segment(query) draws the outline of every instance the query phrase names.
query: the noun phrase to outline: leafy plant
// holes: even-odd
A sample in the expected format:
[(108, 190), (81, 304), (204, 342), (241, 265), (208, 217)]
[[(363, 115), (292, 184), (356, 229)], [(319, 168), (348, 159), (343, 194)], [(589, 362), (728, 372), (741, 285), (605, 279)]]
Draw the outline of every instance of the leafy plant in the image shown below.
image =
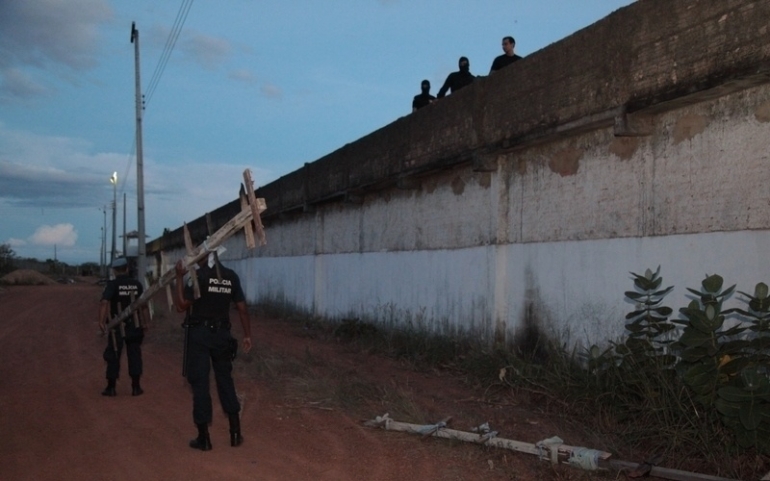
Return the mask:
[(643, 276), (632, 272), (636, 291), (625, 291), (625, 296), (636, 304), (637, 308), (626, 315), (626, 329), (630, 333), (624, 343), (616, 346), (616, 352), (625, 358), (627, 363), (632, 357), (638, 361), (654, 360), (665, 365), (672, 365), (675, 361), (675, 357), (668, 354), (666, 347), (671, 342), (667, 335), (676, 327), (667, 319), (673, 311), (670, 307), (661, 305), (665, 297), (673, 290), (674, 286), (660, 289), (663, 280), (660, 276), (660, 265), (654, 273), (648, 268)]
[(770, 364), (770, 301), (767, 284), (757, 283), (753, 295), (739, 291), (747, 300), (748, 310), (737, 308), (726, 311), (737, 313), (749, 320), (748, 338), (737, 345), (741, 348), (740, 353), (724, 364), (730, 371), (739, 373), (728, 380), (728, 384), (718, 390), (718, 398), (714, 403), (725, 425), (735, 433), (739, 445), (746, 447), (754, 446), (766, 452), (770, 452), (770, 380), (768, 376)]
[(739, 291), (738, 292), (747, 298), (748, 310), (737, 308), (732, 309), (728, 312), (736, 312), (749, 320), (750, 326), (746, 329), (750, 330), (748, 343), (745, 347), (744, 356), (746, 366), (754, 366), (761, 372), (766, 374), (770, 373), (770, 298), (768, 286), (764, 283), (759, 283), (755, 285), (754, 295)]
[(738, 381), (722, 387), (718, 391), (718, 397), (714, 403), (721, 416), (723, 423), (735, 434), (738, 444), (744, 448), (755, 447), (765, 452), (770, 452), (770, 382), (766, 375), (759, 373), (756, 369), (746, 368), (741, 371)]
[(723, 278), (717, 274), (706, 277), (701, 284), (702, 290), (686, 289), (698, 297), (685, 308), (680, 309), (680, 313), (685, 317), (686, 321), (673, 321), (684, 325), (682, 334), (674, 346), (678, 351), (680, 361), (677, 367), (679, 373), (686, 383), (692, 390), (697, 401), (704, 406), (712, 407), (719, 388), (727, 383), (730, 376), (737, 373), (732, 366), (728, 366), (735, 355), (741, 351), (740, 341), (732, 341), (731, 337), (741, 333), (745, 328), (738, 326), (723, 330), (725, 318), (722, 308), (723, 300), (734, 292), (735, 285), (723, 290)]

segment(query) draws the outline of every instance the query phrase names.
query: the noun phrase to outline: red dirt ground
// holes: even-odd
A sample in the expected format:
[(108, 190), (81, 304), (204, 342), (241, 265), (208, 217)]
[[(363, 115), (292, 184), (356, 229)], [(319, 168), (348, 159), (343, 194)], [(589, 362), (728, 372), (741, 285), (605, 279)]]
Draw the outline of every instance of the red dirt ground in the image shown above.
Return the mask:
[[(98, 335), (96, 319), (101, 287), (89, 282), (65, 285), (8, 287), (0, 291), (0, 480), (195, 480), (200, 479), (255, 480), (485, 480), (596, 479), (567, 466), (554, 468), (530, 455), (469, 444), (362, 427), (361, 418), (393, 412), (385, 399), (362, 408), (372, 410), (366, 416), (339, 403), (313, 397), (313, 391), (297, 385), (327, 378), (365, 385), (379, 385), (408, 396), (416, 410), (434, 422), (451, 415), (454, 429), (466, 430), (487, 420), (505, 438), (533, 443), (556, 434), (575, 446), (581, 444), (536, 410), (528, 410), (511, 400), (495, 404), (480, 401), (484, 393), (476, 392), (445, 372), (419, 372), (397, 361), (354, 350), (344, 344), (306, 334), (300, 324), (261, 318), (252, 320), (254, 350), (235, 361), (235, 383), (243, 402), (242, 421), (245, 443), (236, 449), (229, 446), (226, 418), (213, 391), (215, 414), (211, 430), (214, 450), (202, 453), (186, 446), (196, 432), (191, 418), (191, 393), (180, 372), (181, 352), (180, 316), (175, 313), (159, 312), (143, 343), (145, 395), (131, 398), (124, 356), (117, 397), (106, 398), (99, 395), (105, 384), (102, 352), (107, 341)], [(310, 366), (303, 376), (270, 375), (271, 364), (283, 359)], [(234, 334), (240, 338), (240, 326), (235, 322)]]

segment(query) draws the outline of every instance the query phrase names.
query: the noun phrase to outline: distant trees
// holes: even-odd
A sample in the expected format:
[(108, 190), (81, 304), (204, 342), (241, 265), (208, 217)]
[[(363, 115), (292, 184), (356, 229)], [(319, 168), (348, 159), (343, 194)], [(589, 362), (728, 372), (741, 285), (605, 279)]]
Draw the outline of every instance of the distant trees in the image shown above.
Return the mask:
[(87, 276), (95, 276), (99, 274), (100, 268), (99, 264), (95, 262), (88, 262), (81, 264), (81, 270), (80, 275)]
[(5, 243), (0, 245), (0, 274), (5, 274), (15, 269), (14, 262), (15, 257), (16, 259), (16, 254), (13, 250), (9, 244)]
[(10, 272), (18, 269), (33, 270), (42, 273), (52, 275), (80, 275), (87, 276), (98, 275), (100, 270), (99, 264), (94, 262), (86, 262), (79, 265), (70, 265), (64, 262), (54, 259), (48, 258), (43, 261), (32, 257), (19, 257), (14, 251), (8, 243), (0, 244), (0, 276), (4, 275)]
[(49, 273), (55, 274), (59, 272), (61, 270), (63, 273), (63, 269), (58, 267), (63, 263), (60, 263), (54, 259), (47, 258), (45, 261), (46, 266), (47, 264), (47, 269)]

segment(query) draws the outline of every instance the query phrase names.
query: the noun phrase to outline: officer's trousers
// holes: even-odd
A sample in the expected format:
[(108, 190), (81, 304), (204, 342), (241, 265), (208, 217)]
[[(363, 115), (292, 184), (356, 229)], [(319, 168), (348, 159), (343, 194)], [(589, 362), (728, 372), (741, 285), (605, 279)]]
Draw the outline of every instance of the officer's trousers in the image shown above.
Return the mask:
[(103, 358), (107, 362), (106, 375), (106, 379), (118, 379), (120, 370), (120, 357), (125, 343), (128, 365), (128, 369), (129, 375), (133, 378), (142, 376), (143, 370), (141, 346), (143, 338), (143, 332), (137, 328), (126, 332), (126, 339), (124, 340), (119, 331), (115, 332), (116, 345), (113, 345), (113, 337), (111, 332), (108, 332), (108, 344), (103, 354)]
[(187, 379), (193, 390), (193, 421), (197, 424), (209, 424), (212, 419), (212, 401), (210, 393), (210, 370), (213, 369), (219, 399), (224, 412), (228, 414), (237, 414), (240, 410), (240, 404), (237, 398), (232, 373), (232, 352), (229, 344), (232, 339), (229, 329), (212, 329), (203, 325), (188, 326)]

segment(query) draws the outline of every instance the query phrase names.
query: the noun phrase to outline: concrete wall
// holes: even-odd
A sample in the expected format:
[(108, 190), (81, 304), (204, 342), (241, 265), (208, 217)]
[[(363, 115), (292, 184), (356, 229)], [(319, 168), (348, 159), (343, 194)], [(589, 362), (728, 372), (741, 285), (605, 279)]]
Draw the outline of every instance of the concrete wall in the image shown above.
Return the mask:
[(329, 318), (360, 318), (383, 323), (411, 323), (437, 333), (468, 333), (483, 340), (512, 339), (531, 323), (567, 343), (597, 344), (622, 335), (624, 314), (633, 308), (624, 300), (623, 291), (633, 289), (629, 274), (661, 265), (665, 285), (676, 285), (669, 304), (676, 308), (688, 304), (685, 287), (698, 287), (705, 274), (718, 273), (748, 293), (758, 281), (770, 282), (770, 258), (764, 254), (770, 242), (770, 182), (770, 120), (764, 115), (770, 104), (770, 87), (759, 87), (657, 116), (650, 136), (619, 140), (608, 128), (498, 157), (498, 171), (479, 173), (466, 166), (424, 178), (417, 189), (389, 189), (367, 195), (362, 204), (335, 203), (317, 208), (315, 212), (273, 224), (268, 231), (268, 246), (247, 252), (240, 239), (230, 240), (224, 259), (241, 274), (251, 302), (267, 302)]
[[(705, 274), (718, 273), (748, 293), (758, 281), (770, 282), (765, 246), (770, 238), (769, 180), (770, 96), (770, 54), (770, 1), (642, 0), (439, 103), (400, 120), (258, 190), (265, 199), (268, 246), (247, 252), (240, 237), (229, 240), (223, 260), (241, 274), (249, 300), (335, 319), (354, 317), (382, 323), (413, 324), (435, 333), (469, 334), (485, 341), (512, 340), (533, 326), (571, 345), (601, 344), (622, 334), (625, 313), (632, 309), (622, 294), (632, 288), (629, 272), (662, 265), (664, 285), (677, 285), (668, 304), (676, 308), (687, 304), (685, 287), (697, 287)], [(180, 256), (180, 230), (153, 242), (147, 252), (169, 251)], [(213, 213), (220, 226), (238, 209), (233, 202)], [(200, 237), (202, 218), (190, 224)]]

